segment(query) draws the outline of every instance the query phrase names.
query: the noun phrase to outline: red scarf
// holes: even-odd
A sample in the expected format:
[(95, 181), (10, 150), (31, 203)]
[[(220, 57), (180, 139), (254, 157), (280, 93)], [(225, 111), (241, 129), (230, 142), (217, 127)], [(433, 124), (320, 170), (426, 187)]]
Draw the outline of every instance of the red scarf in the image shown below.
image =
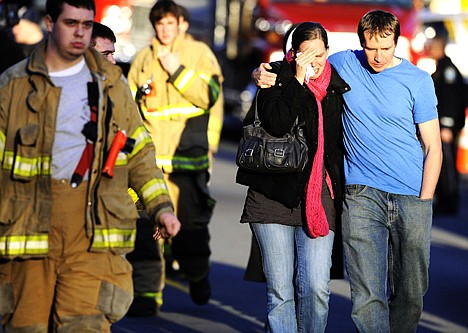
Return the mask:
[[(318, 109), (318, 141), (317, 150), (314, 158), (311, 172), (306, 189), (306, 208), (305, 206), (307, 225), (307, 230), (310, 236), (314, 238), (329, 235), (329, 226), (325, 212), (323, 207), (321, 198), (322, 192), (322, 184), (324, 157), (324, 139), (322, 106), (321, 103), (326, 94), (331, 78), (331, 68), (330, 64), (327, 60), (323, 71), (319, 77), (314, 80), (310, 79), (308, 82), (304, 82), (316, 98)], [(327, 172), (326, 174), (326, 181), (332, 197), (334, 197), (331, 181)], [(286, 60), (290, 63), (293, 61), (292, 48), (286, 53)]]
[[(322, 189), (322, 184), (324, 157), (324, 133), (323, 128), (322, 99), (326, 96), (331, 77), (331, 67), (327, 59), (323, 72), (317, 79), (311, 80), (306, 84), (316, 98), (318, 109), (318, 141), (317, 150), (313, 162), (312, 169), (306, 189), (306, 209), (307, 229), (311, 237), (315, 238), (321, 236), (326, 236), (329, 232), (329, 226), (325, 212), (321, 201)], [(330, 179), (327, 172), (326, 177), (327, 183), (333, 198), (333, 193)]]

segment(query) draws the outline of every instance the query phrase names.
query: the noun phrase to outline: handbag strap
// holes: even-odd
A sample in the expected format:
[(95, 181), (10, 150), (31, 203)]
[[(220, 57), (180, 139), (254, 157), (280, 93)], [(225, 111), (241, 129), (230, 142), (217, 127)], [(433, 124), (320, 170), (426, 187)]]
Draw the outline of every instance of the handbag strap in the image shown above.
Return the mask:
[(257, 89), (255, 100), (255, 114), (254, 123), (254, 127), (259, 127), (261, 126), (261, 122), (258, 116), (258, 97), (260, 89), (261, 88)]
[[(259, 127), (261, 126), (261, 122), (258, 116), (258, 110), (257, 112), (258, 104), (258, 98), (259, 92), (261, 88), (260, 88), (258, 89), (257, 90), (255, 100), (255, 114), (254, 123), (253, 123), (255, 127)], [(290, 131), (291, 132), (298, 124), (298, 116), (297, 116), (293, 125)]]

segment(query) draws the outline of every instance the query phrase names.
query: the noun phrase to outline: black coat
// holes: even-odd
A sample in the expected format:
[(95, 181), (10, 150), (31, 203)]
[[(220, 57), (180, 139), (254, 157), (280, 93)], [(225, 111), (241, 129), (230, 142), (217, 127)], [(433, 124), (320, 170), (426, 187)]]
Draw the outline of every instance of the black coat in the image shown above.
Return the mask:
[[(465, 124), (465, 108), (467, 105), (466, 88), (463, 77), (457, 68), (453, 63), (449, 57), (445, 56), (437, 62), (436, 70), (432, 75), (433, 80), (438, 103), (437, 107), (439, 119), (441, 120), (441, 128), (446, 127), (452, 130), (454, 137), (456, 137), (464, 126)], [(447, 123), (447, 118), (450, 120)]]
[[(263, 127), (273, 136), (282, 136), (289, 131), (298, 117), (300, 122), (305, 121), (305, 134), (309, 150), (309, 161), (303, 172), (297, 174), (277, 175), (255, 174), (239, 169), (236, 178), (237, 183), (248, 186), (270, 199), (277, 201), (290, 208), (296, 207), (303, 200), (304, 190), (310, 175), (313, 160), (317, 150), (318, 138), (318, 108), (315, 97), (307, 87), (302, 85), (295, 79), (293, 66), (283, 59), (283, 62), (272, 63), (273, 71), (278, 75), (275, 86), (267, 89), (261, 89), (258, 95), (258, 114)], [(322, 103), (324, 126), (324, 153), (325, 165), (333, 184), (337, 214), (341, 213), (341, 201), (343, 193), (344, 176), (343, 163), (344, 148), (342, 137), (342, 122), (343, 98), (342, 94), (350, 90), (349, 86), (332, 67), (331, 81), (327, 90), (327, 94)], [(244, 124), (253, 123), (254, 111), (252, 107), (244, 120)]]
[[(304, 190), (310, 175), (313, 158), (317, 150), (318, 138), (318, 107), (314, 96), (307, 87), (302, 86), (294, 77), (294, 69), (285, 60), (281, 62), (271, 63), (274, 72), (278, 75), (275, 86), (268, 89), (262, 89), (258, 96), (258, 113), (263, 127), (272, 135), (281, 136), (290, 130), (297, 116), (307, 124), (305, 133), (309, 149), (309, 162), (304, 171), (298, 174), (275, 176), (268, 175), (252, 174), (239, 169), (236, 178), (236, 182), (250, 187), (256, 191), (261, 193), (270, 199), (278, 201), (291, 208), (296, 207), (303, 200)], [(322, 107), (324, 123), (325, 165), (333, 183), (333, 190), (335, 195), (336, 223), (336, 232), (332, 256), (331, 278), (343, 278), (343, 261), (340, 217), (344, 183), (343, 157), (344, 149), (342, 138), (342, 123), (343, 99), (342, 94), (350, 90), (349, 86), (332, 67), (331, 81), (327, 90), (327, 94), (322, 103)], [(255, 237), (252, 237), (251, 250), (244, 278), (251, 281), (264, 281), (260, 252)], [(254, 111), (253, 106), (244, 120), (244, 125), (253, 123)]]

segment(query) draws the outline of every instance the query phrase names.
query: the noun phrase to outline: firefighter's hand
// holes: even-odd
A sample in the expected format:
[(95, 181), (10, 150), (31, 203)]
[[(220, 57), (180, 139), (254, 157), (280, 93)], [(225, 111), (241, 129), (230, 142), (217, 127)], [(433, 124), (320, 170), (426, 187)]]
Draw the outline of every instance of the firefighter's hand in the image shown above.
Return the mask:
[(173, 213), (162, 213), (159, 218), (159, 222), (158, 222), (153, 238), (158, 241), (160, 238), (166, 239), (175, 236), (179, 231), (181, 227), (180, 221), (177, 218)]
[(252, 78), (255, 84), (261, 88), (268, 88), (275, 85), (277, 75), (274, 73), (268, 71), (267, 69), (272, 69), (272, 67), (267, 63), (261, 63), (259, 67), (254, 70), (252, 74)]
[(180, 63), (180, 58), (179, 53), (170, 52), (162, 53), (164, 52), (159, 52), (158, 57), (159, 55), (159, 60), (163, 68), (168, 74), (172, 76), (179, 68), (181, 64)]

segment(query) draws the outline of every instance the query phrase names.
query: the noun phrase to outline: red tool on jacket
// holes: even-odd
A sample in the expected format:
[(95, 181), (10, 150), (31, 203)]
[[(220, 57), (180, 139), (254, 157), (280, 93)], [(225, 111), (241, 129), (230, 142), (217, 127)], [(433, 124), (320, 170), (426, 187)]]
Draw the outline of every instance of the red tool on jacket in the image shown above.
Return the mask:
[(135, 140), (128, 138), (124, 130), (118, 130), (110, 148), (105, 165), (104, 166), (102, 172), (110, 177), (113, 177), (113, 171), (118, 155), (120, 151), (124, 151), (125, 153), (129, 153), (133, 150), (133, 146), (135, 142)]

